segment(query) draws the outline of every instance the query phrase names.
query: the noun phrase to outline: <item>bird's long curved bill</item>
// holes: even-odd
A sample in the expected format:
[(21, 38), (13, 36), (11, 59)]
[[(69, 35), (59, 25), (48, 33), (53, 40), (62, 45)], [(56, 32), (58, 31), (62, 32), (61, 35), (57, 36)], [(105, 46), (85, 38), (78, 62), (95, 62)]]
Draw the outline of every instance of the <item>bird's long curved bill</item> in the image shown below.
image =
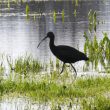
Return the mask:
[(38, 48), (43, 41), (47, 38), (47, 36), (43, 38), (40, 42), (37, 47)]

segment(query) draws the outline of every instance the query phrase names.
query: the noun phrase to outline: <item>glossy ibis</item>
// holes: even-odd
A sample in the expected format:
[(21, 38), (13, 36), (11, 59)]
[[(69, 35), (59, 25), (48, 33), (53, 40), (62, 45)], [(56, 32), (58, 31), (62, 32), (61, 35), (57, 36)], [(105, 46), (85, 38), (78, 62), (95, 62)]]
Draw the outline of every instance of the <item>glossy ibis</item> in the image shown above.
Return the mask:
[(53, 32), (48, 32), (46, 37), (42, 39), (40, 43), (38, 44), (38, 48), (42, 41), (43, 41), (47, 38), (50, 38), (50, 42), (49, 43), (50, 49), (55, 56), (60, 60), (63, 62), (63, 66), (60, 75), (62, 73), (64, 69), (65, 63), (69, 63), (72, 67), (74, 70), (76, 74), (77, 77), (77, 73), (75, 67), (71, 64), (81, 60), (83, 60), (87, 61), (89, 58), (83, 53), (79, 51), (74, 48), (69, 46), (61, 45), (56, 46), (54, 43), (54, 41), (55, 37)]

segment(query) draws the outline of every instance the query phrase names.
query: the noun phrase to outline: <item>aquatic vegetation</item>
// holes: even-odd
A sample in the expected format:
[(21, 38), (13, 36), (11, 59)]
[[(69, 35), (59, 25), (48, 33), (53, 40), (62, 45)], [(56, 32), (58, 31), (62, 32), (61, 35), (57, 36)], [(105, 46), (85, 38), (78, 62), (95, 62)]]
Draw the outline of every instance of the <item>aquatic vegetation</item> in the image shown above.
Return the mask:
[(28, 4), (26, 4), (25, 12), (27, 17), (28, 19), (29, 17), (29, 13), (30, 9)]
[(86, 33), (84, 33), (84, 35), (86, 39), (86, 41), (84, 47), (84, 51), (87, 55), (88, 54), (89, 59), (90, 59), (86, 64), (87, 68), (88, 67), (92, 65), (92, 69), (98, 70), (99, 72), (98, 66), (101, 65), (102, 69), (103, 69), (107, 72), (110, 72), (109, 66), (110, 68), (110, 61), (109, 63), (110, 59), (110, 38), (109, 40), (108, 36), (106, 32), (103, 32), (103, 37), (104, 35), (103, 39), (98, 42), (97, 37), (96, 35), (95, 35), (93, 40), (91, 41)]
[(15, 73), (19, 73), (21, 77), (21, 75), (25, 75), (23, 76), (26, 77), (30, 74), (34, 74), (33, 75), (38, 74), (38, 72), (40, 72), (43, 68), (43, 64), (42, 64), (37, 60), (36, 60), (31, 56), (27, 56), (27, 54), (24, 58), (23, 56), (18, 58), (14, 60), (11, 59), (11, 57), (7, 56), (7, 61), (10, 68), (10, 75), (13, 71)]
[[(8, 60), (11, 64), (14, 69), (7, 78), (8, 79), (4, 79), (1, 74), (0, 85), (0, 97), (2, 97), (6, 95), (13, 97), (20, 94), (21, 96), (28, 97), (31, 99), (42, 103), (47, 102), (51, 102), (52, 104), (51, 106), (53, 109), (58, 108), (62, 108), (62, 105), (68, 105), (69, 108), (72, 108), (74, 104), (79, 107), (79, 103), (84, 109), (87, 108), (88, 108), (88, 103), (85, 103), (88, 101), (89, 97), (93, 97), (95, 96), (94, 100), (94, 104), (97, 108), (100, 104), (104, 103), (102, 98), (100, 100), (100, 98), (101, 97), (103, 97), (106, 92), (110, 91), (110, 78), (108, 77), (101, 77), (95, 78), (91, 77), (83, 78), (81, 77), (74, 81), (74, 77), (69, 73), (66, 71), (61, 75), (60, 76), (58, 70), (56, 71), (51, 72), (51, 74), (42, 74), (40, 73), (34, 74), (39, 71), (39, 63), (34, 60), (33, 59), (31, 56), (26, 56), (24, 57), (20, 57), (14, 61), (9, 57)], [(56, 59), (56, 68), (58, 68), (60, 67), (60, 63), (58, 59)], [(54, 67), (52, 60), (50, 60), (50, 65), (51, 65), (53, 69), (53, 65)], [(97, 97), (99, 97), (99, 99), (101, 103), (98, 103), (97, 99)], [(108, 99), (104, 99), (104, 101), (108, 102)], [(36, 63), (38, 63), (38, 69), (36, 66)], [(27, 77), (32, 75), (34, 77)], [(89, 100), (91, 104), (93, 103), (91, 102), (93, 101)], [(100, 97), (98, 96), (100, 94), (102, 95)], [(23, 75), (27, 75), (25, 76), (24, 77), (23, 79)], [(107, 104), (106, 102), (105, 106)], [(77, 97), (77, 102), (76, 100)]]
[(1, 63), (0, 66), (0, 76), (2, 73), (2, 76), (5, 70), (5, 66), (4, 68), (3, 63)]
[(78, 6), (79, 2), (79, 0), (75, 0), (75, 6)]
[(9, 9), (10, 7), (10, 0), (8, 0), (8, 4), (7, 5)]
[(75, 8), (74, 13), (75, 18), (77, 14), (77, 10)]
[(36, 14), (34, 12), (34, 18), (33, 16), (35, 22), (36, 18)]
[(73, 13), (75, 18), (77, 15), (77, 8), (79, 4), (79, 0), (72, 0), (72, 3), (74, 7), (74, 12)]
[(40, 63), (40, 61), (39, 63), (36, 59), (35, 61), (31, 56), (27, 56), (23, 58), (21, 57), (15, 60), (14, 65), (14, 71), (17, 73), (24, 74), (27, 75), (25, 74), (32, 72), (30, 73), (34, 73), (34, 74), (39, 72), (42, 68), (42, 65)]
[(96, 31), (97, 21), (97, 16), (96, 11), (90, 10), (88, 14), (89, 24), (89, 31), (92, 32), (92, 30)]
[(4, 55), (2, 53), (0, 56), (0, 76), (2, 76), (3, 75), (5, 71), (4, 60)]
[[(110, 62), (109, 64), (110, 58), (110, 40), (106, 32), (102, 32), (103, 36), (103, 39), (99, 41), (98, 42), (96, 31), (97, 23), (98, 25), (96, 11), (90, 10), (88, 14), (89, 27), (88, 28), (89, 33), (87, 35), (87, 32), (84, 32), (84, 36), (86, 40), (85, 43), (84, 48), (84, 52), (88, 55), (89, 59), (89, 61), (85, 63), (87, 64), (85, 65), (84, 66), (84, 70), (88, 70), (92, 68), (92, 70), (99, 71), (103, 72), (102, 71), (109, 73), (110, 71)], [(100, 67), (101, 69), (98, 68)]]
[(60, 70), (60, 66), (61, 68), (60, 64), (60, 60), (56, 58), (56, 67), (59, 74)]
[(72, 0), (72, 4), (75, 4), (76, 8), (79, 4), (79, 0)]
[[(57, 13), (55, 9), (53, 12), (53, 17), (54, 23), (56, 23), (57, 15)], [(62, 9), (61, 14), (62, 19), (62, 23), (64, 23), (65, 15), (64, 9)]]
[(63, 8), (62, 13), (62, 21), (64, 24), (65, 13)]
[(56, 11), (54, 9), (53, 16), (54, 23), (56, 23)]

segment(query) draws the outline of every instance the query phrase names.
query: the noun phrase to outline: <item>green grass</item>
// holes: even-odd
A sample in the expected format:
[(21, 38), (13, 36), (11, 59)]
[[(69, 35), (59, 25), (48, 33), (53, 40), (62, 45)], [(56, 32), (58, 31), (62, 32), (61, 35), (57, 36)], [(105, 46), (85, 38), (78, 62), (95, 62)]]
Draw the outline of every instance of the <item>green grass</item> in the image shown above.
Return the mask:
[[(25, 80), (25, 79), (22, 81), (16, 80), (16, 79), (12, 81), (13, 80), (7, 79), (8, 80), (3, 80), (0, 84), (0, 91), (1, 95), (3, 95), (9, 93), (15, 93), (15, 92), (27, 95), (27, 96), (37, 100), (44, 101), (46, 100), (51, 101), (55, 99), (59, 100), (62, 99), (63, 99), (63, 101), (68, 98), (73, 99), (77, 97), (78, 98), (90, 97), (94, 97), (94, 96), (99, 94), (103, 94), (108, 91), (110, 91), (110, 78), (96, 78), (78, 79), (73, 83), (68, 84), (68, 83), (63, 82), (63, 77), (62, 75), (59, 79), (58, 77), (53, 79), (54, 78), (50, 76), (43, 76), (42, 79), (36, 82), (37, 81), (33, 81)], [(58, 84), (58, 80), (62, 81), (62, 83), (60, 84)], [(66, 81), (66, 78), (65, 79)]]
[[(40, 71), (43, 67), (45, 65), (43, 65), (32, 57), (30, 56), (27, 56), (23, 57), (19, 57), (19, 58), (12, 61), (12, 59), (7, 57), (7, 61), (8, 61), (10, 68), (10, 74), (5, 80), (3, 77), (4, 66), (1, 62), (0, 71), (0, 99), (1, 99), (6, 96), (7, 97), (12, 96), (10, 97), (22, 96), (31, 98), (31, 99), (42, 103), (46, 102), (50, 102), (53, 104), (51, 105), (53, 110), (60, 109), (62, 105), (67, 105), (71, 108), (74, 104), (78, 106), (80, 104), (81, 109), (84, 110), (109, 110), (110, 104), (110, 102), (106, 95), (107, 93), (109, 97), (110, 89), (110, 78), (108, 77), (94, 77), (96, 78), (90, 77), (83, 77), (77, 78), (75, 81), (73, 75), (68, 71), (66, 69), (64, 73), (60, 75), (59, 72), (60, 67), (60, 63), (58, 59), (56, 59), (56, 65), (57, 71), (54, 71), (49, 74), (49, 73), (42, 74)], [(53, 69), (53, 63), (50, 59), (50, 65)], [(11, 70), (13, 67), (14, 69), (15, 70)]]
[(7, 56), (7, 61), (9, 65), (10, 69), (10, 72), (15, 71), (13, 72), (17, 73), (21, 75), (24, 75), (26, 78), (29, 74), (30, 75), (29, 73), (31, 73), (31, 76), (33, 74), (34, 75), (39, 73), (37, 72), (40, 72), (43, 68), (43, 64), (42, 64), (37, 60), (36, 60), (31, 56), (27, 56), (27, 55), (24, 57), (20, 57), (16, 59), (13, 61), (12, 61), (11, 57), (9, 61), (9, 59)]
[[(109, 97), (110, 89), (110, 78), (108, 77), (94, 77), (96, 78), (90, 77), (83, 77), (77, 78), (75, 81), (73, 76), (67, 69), (63, 74), (59, 75), (60, 63), (58, 59), (56, 59), (56, 68), (59, 68), (55, 71), (51, 72), (50, 74), (48, 73), (43, 74), (40, 72), (45, 65), (43, 65), (32, 57), (30, 56), (26, 56), (24, 57), (19, 57), (19, 58), (12, 61), (12, 59), (7, 57), (7, 60), (10, 67), (10, 71), (10, 75), (5, 80), (3, 77), (3, 72), (5, 68), (3, 64), (4, 63), (1, 63), (0, 68), (0, 95), (0, 100), (1, 100), (5, 97), (15, 97), (19, 96), (28, 97), (31, 99), (41, 103), (50, 102), (51, 104), (52, 110), (57, 110), (61, 109), (62, 105), (66, 105), (70, 108), (69, 109), (73, 107), (73, 105), (79, 106), (80, 105), (81, 110), (109, 110), (110, 106), (110, 102), (108, 96), (107, 98), (107, 93)], [(50, 65), (53, 69), (54, 64), (50, 59)], [(13, 67), (14, 69), (15, 70), (11, 70)]]
[[(60, 104), (62, 103), (67, 104), (71, 102), (71, 100), (74, 105), (75, 101), (74, 103), (75, 98), (78, 98), (78, 103), (80, 103), (84, 109), (85, 110), (87, 110), (89, 106), (93, 107), (94, 109), (92, 110), (99, 110), (99, 108), (99, 104), (101, 108), (110, 106), (110, 101), (103, 95), (106, 93), (110, 91), (110, 78), (89, 78), (82, 79), (80, 78), (75, 81), (76, 82), (70, 83), (65, 83), (66, 79), (67, 81), (67, 78), (65, 78), (65, 81), (63, 80), (65, 76), (64, 75), (60, 76), (55, 76), (53, 79), (53, 76), (44, 75), (39, 81), (30, 81), (25, 79), (22, 81), (20, 81), (16, 79), (12, 81), (13, 80), (8, 79), (6, 80), (2, 80), (0, 84), (0, 92), (1, 96), (4, 96), (6, 94), (18, 94), (32, 98), (34, 100), (42, 102), (57, 102)], [(92, 103), (92, 99), (89, 100), (89, 98), (91, 98), (92, 97), (94, 101)], [(59, 80), (63, 83), (58, 83), (58, 81)], [(88, 105), (88, 99), (89, 101), (90, 104)], [(97, 109), (94, 108), (95, 106)], [(103, 109), (100, 109), (100, 110), (104, 110)], [(105, 110), (107, 110), (108, 109), (104, 109)], [(104, 102), (104, 107), (103, 105)], [(55, 72), (54, 74), (56, 74)], [(108, 102), (108, 106), (107, 104)], [(86, 107), (87, 109), (85, 109)]]
[(93, 98), (86, 99), (88, 98), (86, 98), (81, 101), (82, 107), (83, 110), (110, 110), (110, 100), (100, 95), (96, 96)]

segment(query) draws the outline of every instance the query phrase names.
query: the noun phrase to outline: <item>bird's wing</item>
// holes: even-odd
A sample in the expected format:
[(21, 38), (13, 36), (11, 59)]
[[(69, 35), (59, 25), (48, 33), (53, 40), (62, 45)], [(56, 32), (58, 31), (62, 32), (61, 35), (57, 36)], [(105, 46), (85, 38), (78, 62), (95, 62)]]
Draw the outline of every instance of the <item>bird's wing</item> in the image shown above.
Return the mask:
[(74, 48), (68, 46), (64, 46), (60, 45), (61, 46), (57, 46), (56, 51), (57, 56), (61, 57), (62, 56), (65, 58), (70, 58), (73, 59), (71, 58), (77, 59), (75, 58), (81, 57), (81, 52), (77, 50)]
[(69, 55), (72, 54), (70, 55), (80, 53), (80, 51), (76, 50), (76, 49), (69, 46), (65, 46), (59, 45), (61, 46), (57, 46), (56, 51), (60, 54), (67, 55)]
[(53, 52), (56, 57), (62, 61), (66, 63), (73, 63), (77, 61), (83, 60), (87, 60), (88, 59), (85, 54), (74, 48), (67, 46), (60, 45), (55, 47)]

